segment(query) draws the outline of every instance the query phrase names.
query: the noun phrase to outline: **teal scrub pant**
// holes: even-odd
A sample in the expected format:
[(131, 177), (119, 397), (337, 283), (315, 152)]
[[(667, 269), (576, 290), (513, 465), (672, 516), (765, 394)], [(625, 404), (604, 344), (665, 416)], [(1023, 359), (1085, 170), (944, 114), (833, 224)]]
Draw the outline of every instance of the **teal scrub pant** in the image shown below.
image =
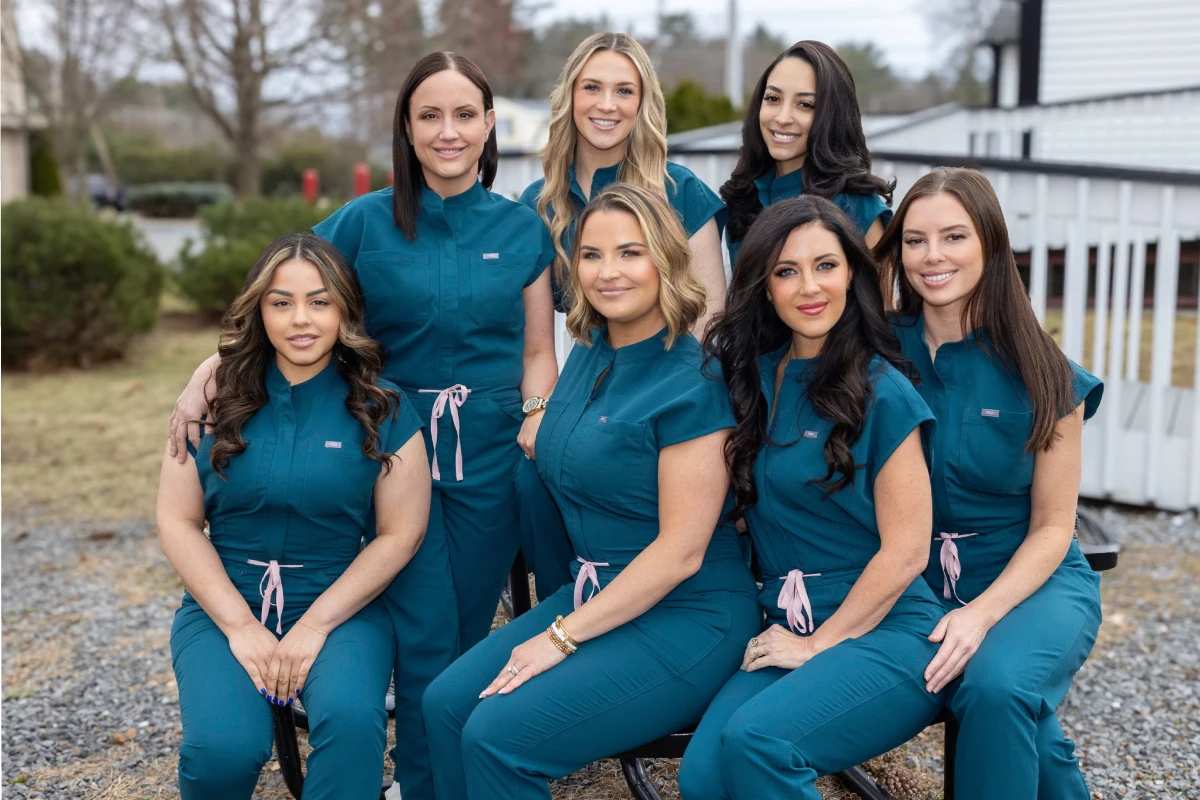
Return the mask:
[(566, 586), (519, 618), (500, 629), (463, 656), (429, 687), (423, 702), (439, 798), (461, 800), (549, 800), (548, 780), (569, 774), (598, 759), (614, 755), (695, 723), (725, 680), (738, 668), (746, 641), (758, 628), (759, 615), (752, 593), (728, 590), (697, 593), (691, 603), (664, 601), (636, 619), (596, 639), (582, 643), (577, 653), (507, 695), (496, 695), (480, 701), (478, 694), (500, 673), (516, 646), (543, 633), (557, 615), (567, 615), (573, 608), (573, 587)]
[[(849, 639), (821, 653), (796, 669), (765, 668), (754, 672), (738, 671), (724, 686), (704, 716), (685, 753), (677, 779), (683, 800), (787, 798), (818, 800), (822, 797), (814, 784), (819, 776), (841, 771), (897, 747), (924, 729), (940, 712), (943, 696), (927, 692), (921, 675), (937, 648), (926, 639), (941, 611), (934, 602), (905, 595), (876, 628), (856, 639)], [(814, 610), (821, 619), (822, 594), (848, 592), (846, 584), (808, 587)], [(780, 584), (768, 582), (760, 601), (774, 605)], [(767, 624), (787, 624), (778, 609), (771, 606)]]
[(434, 787), (424, 723), (421, 713), (421, 698), (429, 684), (459, 656), (458, 634), (459, 616), (452, 580), (441, 507), (435, 493), (425, 537), (419, 550), (383, 593), (382, 598), (395, 634), (393, 646), (396, 743), (391, 754), (395, 766), (394, 777), (405, 800), (434, 800)]
[(535, 576), (535, 592), (540, 603), (572, 580), (570, 566), (575, 557), (560, 511), (537, 471), (535, 462), (521, 457), (517, 462), (514, 474), (516, 511), (521, 534), (521, 550), (528, 566)]
[[(179, 692), (183, 733), (178, 772), (182, 800), (199, 800), (252, 798), (263, 766), (271, 758), (273, 739), (272, 710), (231, 652), (227, 638), (190, 596), (176, 614), (171, 633), (172, 658)], [(308, 757), (304, 794), (305, 800), (329, 800), (345, 798), (377, 798), (380, 790), (387, 722), (384, 699), (392, 667), (393, 637), (387, 614), (377, 600), (331, 632), (311, 669), (301, 699), (309, 716), (311, 753)]]
[[(1065, 738), (1055, 712), (1095, 642), (1101, 620), (1099, 580), (1074, 542), (1063, 563), (1042, 587), (993, 626), (959, 678), (947, 688), (947, 704), (960, 725), (955, 766), (955, 796), (961, 800), (983, 800), (1036, 797), (1045, 800), (1086, 800), (1091, 797), (1074, 753), (1073, 743)], [(949, 600), (947, 610), (958, 606)], [(1005, 547), (998, 539), (994, 546)]]

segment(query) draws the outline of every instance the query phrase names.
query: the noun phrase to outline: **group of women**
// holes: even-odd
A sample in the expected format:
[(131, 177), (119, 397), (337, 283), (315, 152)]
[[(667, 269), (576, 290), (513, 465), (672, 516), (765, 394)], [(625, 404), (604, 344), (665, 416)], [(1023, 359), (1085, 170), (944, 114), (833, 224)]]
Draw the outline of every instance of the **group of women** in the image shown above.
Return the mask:
[[(589, 36), (568, 60), (554, 94), (543, 178), (515, 202), (489, 191), (498, 163), (491, 92), (483, 73), (463, 55), (431, 53), (405, 79), (394, 114), (394, 187), (355, 199), (310, 232), (283, 237), (265, 250), (225, 318), (217, 354), (198, 369), (174, 410), (157, 507), (161, 544), (188, 588), (170, 635), (184, 727), (178, 777), (183, 798), (249, 798), (273, 743), (270, 706), (302, 701), (311, 724), (306, 799), (377, 796), (388, 721), (383, 698), (394, 676), (396, 788), (406, 800), (549, 798), (548, 780), (698, 722), (678, 777), (683, 798), (817, 798), (816, 777), (854, 765), (912, 738), (947, 705), (961, 724), (955, 788), (961, 798), (1087, 798), (1087, 786), (1054, 712), (1094, 642), (1100, 619), (1098, 583), (1072, 538), (1083, 421), (1097, 410), (1102, 384), (1066, 359), (1038, 325), (1020, 283), (1001, 210), (985, 177), (965, 169), (923, 176), (892, 213), (890, 184), (872, 174), (850, 72), (829, 46), (806, 40), (780, 55), (758, 81), (746, 112), (741, 157), (719, 198), (687, 169), (666, 160), (664, 99), (647, 54), (627, 34)], [(519, 547), (533, 566), (539, 604), (489, 635), (501, 586)], [(559, 376), (552, 333), (556, 307), (576, 343)], [(726, 287), (722, 233), (734, 268)]]

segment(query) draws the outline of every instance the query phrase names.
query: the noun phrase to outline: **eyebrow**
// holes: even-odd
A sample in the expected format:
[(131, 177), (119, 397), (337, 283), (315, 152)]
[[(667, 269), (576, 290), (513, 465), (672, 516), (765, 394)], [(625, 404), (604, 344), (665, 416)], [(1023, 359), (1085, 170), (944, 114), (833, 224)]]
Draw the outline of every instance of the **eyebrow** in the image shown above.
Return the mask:
[[(454, 109), (455, 111), (468, 110), (474, 110), (478, 107), (472, 103), (461, 105)], [(442, 109), (438, 106), (425, 104), (418, 107), (418, 110), (424, 110), (426, 109), (438, 111)]]
[[(623, 250), (635, 247), (646, 247), (646, 245), (640, 242), (632, 241), (630, 242), (626, 242), (616, 246), (616, 250)], [(599, 252), (600, 248), (591, 245), (581, 244), (580, 247), (581, 250), (587, 250)]]
[[(960, 223), (944, 227), (938, 230), (939, 233), (943, 233), (959, 229), (967, 230), (970, 227), (968, 225)], [(913, 233), (920, 234), (924, 231), (906, 228), (902, 233)]]
[(837, 254), (830, 252), (818, 256), (813, 259), (814, 262), (823, 260), (828, 259), (832, 259), (836, 260), (840, 257)]
[[(606, 83), (603, 80), (586, 76), (579, 79), (585, 82), (589, 82), (601, 84)], [(633, 81), (620, 81), (615, 83), (616, 86), (631, 86), (635, 87), (638, 85)]]
[[(783, 90), (778, 87), (771, 84), (767, 84), (766, 89), (781, 94), (786, 94)], [(816, 97), (816, 92), (811, 92), (804, 91), (793, 93), (797, 96), (803, 96)]]
[[(294, 297), (294, 294), (285, 290), (275, 288), (268, 290), (267, 294), (276, 294), (288, 297)], [(305, 295), (309, 298), (322, 293), (327, 292), (327, 288), (323, 287), (322, 288), (310, 291)]]

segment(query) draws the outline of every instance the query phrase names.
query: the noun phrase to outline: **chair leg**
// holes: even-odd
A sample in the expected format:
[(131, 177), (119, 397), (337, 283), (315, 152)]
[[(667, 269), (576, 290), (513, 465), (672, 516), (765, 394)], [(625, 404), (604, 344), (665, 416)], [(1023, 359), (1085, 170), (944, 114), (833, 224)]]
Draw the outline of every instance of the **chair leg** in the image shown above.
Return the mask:
[(510, 619), (514, 619), (532, 608), (529, 590), (529, 569), (522, 553), (518, 552), (510, 572), (507, 588), (508, 602), (505, 610), (510, 614)]
[(296, 726), (291, 707), (276, 707), (272, 707), (275, 745), (281, 773), (289, 793), (297, 800), (301, 800), (304, 781), (304, 777), (297, 739)]
[(641, 759), (622, 757), (619, 761), (628, 786), (636, 800), (662, 800), (660, 796), (655, 789), (648, 774), (645, 769)]
[(895, 800), (890, 794), (877, 785), (875, 781), (859, 766), (855, 766), (837, 773), (837, 777), (847, 789), (855, 793), (864, 800)]
[(954, 800), (955, 766), (957, 738), (959, 731), (959, 723), (952, 719), (946, 722), (944, 726), (944, 751), (943, 755), (944, 767), (944, 787), (943, 792), (944, 800)]

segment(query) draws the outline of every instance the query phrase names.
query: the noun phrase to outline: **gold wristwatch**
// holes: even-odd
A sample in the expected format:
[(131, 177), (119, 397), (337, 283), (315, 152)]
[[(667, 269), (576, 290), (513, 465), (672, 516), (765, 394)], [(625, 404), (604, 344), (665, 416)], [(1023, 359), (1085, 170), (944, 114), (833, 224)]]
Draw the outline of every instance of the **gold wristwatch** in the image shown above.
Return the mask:
[(523, 413), (527, 417), (544, 410), (547, 404), (547, 400), (541, 397), (536, 396), (532, 396), (523, 403), (522, 408)]

